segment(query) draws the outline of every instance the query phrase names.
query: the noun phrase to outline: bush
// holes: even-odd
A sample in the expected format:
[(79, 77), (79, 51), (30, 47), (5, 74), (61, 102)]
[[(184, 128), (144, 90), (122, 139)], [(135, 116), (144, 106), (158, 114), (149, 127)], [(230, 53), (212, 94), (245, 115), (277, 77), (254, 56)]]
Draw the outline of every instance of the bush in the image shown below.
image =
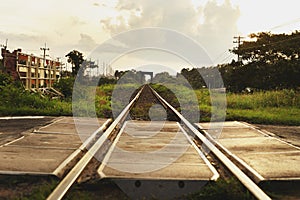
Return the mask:
[(0, 86), (5, 86), (11, 84), (12, 84), (12, 79), (8, 74), (2, 73), (0, 71)]
[(67, 78), (63, 78), (59, 80), (54, 84), (54, 88), (58, 90), (64, 95), (66, 99), (70, 99), (72, 96), (73, 87), (75, 80), (75, 78), (73, 77), (69, 77)]
[(65, 115), (72, 115), (71, 103), (58, 100), (54, 100), (46, 97), (42, 97), (36, 93), (30, 93), (30, 91), (25, 90), (21, 87), (16, 86), (13, 84), (9, 84), (5, 86), (0, 86), (0, 99), (1, 97), (0, 106), (0, 116), (13, 115), (50, 115), (54, 116)]

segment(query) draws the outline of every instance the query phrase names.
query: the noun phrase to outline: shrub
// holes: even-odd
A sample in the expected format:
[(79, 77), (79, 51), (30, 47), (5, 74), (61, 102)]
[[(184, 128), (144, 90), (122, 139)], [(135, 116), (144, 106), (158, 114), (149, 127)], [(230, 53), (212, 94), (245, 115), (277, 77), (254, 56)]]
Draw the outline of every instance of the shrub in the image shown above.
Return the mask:
[(59, 80), (54, 84), (54, 88), (58, 90), (64, 95), (66, 99), (70, 99), (72, 96), (73, 87), (75, 80), (75, 78), (73, 77), (69, 77), (67, 78), (63, 78)]

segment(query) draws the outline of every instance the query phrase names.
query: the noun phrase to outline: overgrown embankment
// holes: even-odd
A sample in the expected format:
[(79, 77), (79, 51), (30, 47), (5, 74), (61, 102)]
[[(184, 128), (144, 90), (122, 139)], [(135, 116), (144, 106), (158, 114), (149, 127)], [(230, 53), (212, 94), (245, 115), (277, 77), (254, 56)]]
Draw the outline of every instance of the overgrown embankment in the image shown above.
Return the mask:
[[(226, 111), (226, 120), (240, 120), (252, 123), (267, 124), (300, 125), (300, 91), (291, 89), (282, 89), (284, 90), (266, 91), (255, 91), (251, 94), (241, 93), (226, 93), (226, 100), (227, 106)], [(31, 93), (9, 80), (9, 77), (1, 77), (0, 84), (0, 116), (27, 115), (38, 115), (53, 116), (72, 115), (72, 102), (70, 94), (66, 99), (52, 99), (47, 97), (43, 97), (36, 93)], [(153, 84), (152, 87), (173, 106), (185, 115), (188, 119), (196, 121), (211, 121), (211, 110), (216, 109), (214, 110), (218, 115), (218, 107), (212, 106), (211, 98), (211, 94), (208, 89), (201, 89), (193, 90), (181, 85), (171, 84), (167, 85)], [(98, 86), (89, 96), (95, 98), (95, 109), (90, 112), (96, 112), (97, 116), (107, 118), (112, 117), (122, 110), (129, 101), (132, 94), (140, 86), (132, 84), (106, 84)], [(149, 118), (148, 113), (142, 112), (137, 107), (132, 114), (141, 119)], [(148, 112), (152, 106), (158, 103), (153, 101), (147, 108)], [(82, 105), (83, 110), (86, 103), (83, 98)], [(151, 113), (157, 114), (158, 112)], [(89, 90), (89, 88), (84, 89)]]
[(65, 115), (71, 115), (71, 104), (69, 101), (65, 101), (57, 99), (52, 99), (49, 97), (44, 97), (37, 93), (33, 93), (29, 91), (23, 89), (23, 87), (17, 83), (12, 82), (8, 76), (2, 75), (0, 78), (0, 116), (11, 116), (34, 115), (56, 116)]

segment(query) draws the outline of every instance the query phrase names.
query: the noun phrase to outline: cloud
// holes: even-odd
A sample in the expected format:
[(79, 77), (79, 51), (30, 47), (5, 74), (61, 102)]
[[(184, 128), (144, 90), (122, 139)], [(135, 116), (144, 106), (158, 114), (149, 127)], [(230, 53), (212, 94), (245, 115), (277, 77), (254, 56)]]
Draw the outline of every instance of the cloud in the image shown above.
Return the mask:
[(196, 7), (191, 1), (173, 0), (172, 2), (168, 1), (154, 0), (149, 1), (145, 0), (136, 1), (132, 0), (120, 0), (115, 7), (115, 10), (120, 14), (114, 17), (109, 17), (101, 21), (103, 29), (110, 33), (112, 35), (131, 29), (147, 27), (160, 27), (175, 30), (185, 34), (193, 38), (205, 47), (212, 58), (224, 51), (229, 49), (232, 44), (232, 38), (237, 32), (237, 21), (240, 15), (239, 8), (233, 7), (229, 0), (225, 0), (224, 4), (219, 4), (213, 0), (208, 2), (200, 7)]
[(71, 26), (77, 26), (86, 25), (87, 23), (81, 20), (76, 16), (70, 16), (69, 19), (68, 19)]
[(90, 51), (96, 47), (97, 45), (97, 44), (93, 38), (87, 34), (85, 34), (81, 33), (80, 36), (80, 40), (79, 40), (77, 45), (78, 47), (79, 48), (85, 51)]
[[(8, 39), (8, 49), (12, 51), (13, 50), (16, 48), (20, 48), (24, 51), (28, 53), (29, 50), (32, 53), (40, 53), (40, 48), (48, 39), (46, 36), (42, 35), (29, 34), (21, 33), (14, 33), (0, 32), (0, 38), (3, 38), (3, 41), (0, 41), (0, 45), (1, 44), (6, 41), (4, 40), (5, 38)], [(40, 41), (40, 44), (37, 43), (37, 41)], [(35, 44), (34, 46), (31, 44)]]

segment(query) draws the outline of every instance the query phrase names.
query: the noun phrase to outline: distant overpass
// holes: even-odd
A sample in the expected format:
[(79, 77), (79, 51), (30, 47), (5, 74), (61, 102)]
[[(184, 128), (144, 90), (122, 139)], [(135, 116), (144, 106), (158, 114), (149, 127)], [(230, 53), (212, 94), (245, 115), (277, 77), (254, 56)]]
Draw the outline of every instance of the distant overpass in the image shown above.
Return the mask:
[(149, 72), (141, 71), (141, 83), (143, 83), (143, 76), (146, 75), (150, 75), (151, 79), (150, 77), (150, 82), (152, 82), (153, 78), (153, 72)]

